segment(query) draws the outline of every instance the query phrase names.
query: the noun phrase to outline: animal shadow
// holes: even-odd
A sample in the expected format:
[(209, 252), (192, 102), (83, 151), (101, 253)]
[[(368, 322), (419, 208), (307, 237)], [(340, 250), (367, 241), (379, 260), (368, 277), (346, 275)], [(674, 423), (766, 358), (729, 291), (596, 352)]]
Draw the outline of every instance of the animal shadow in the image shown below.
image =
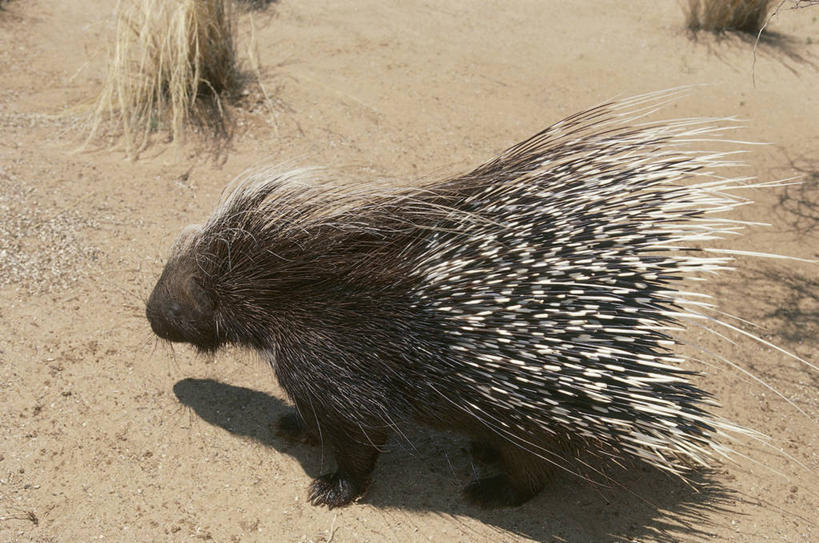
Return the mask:
[[(464, 502), (459, 491), (480, 469), (473, 462), (466, 439), (460, 436), (414, 427), (395, 439), (379, 460), (371, 487), (362, 501), (378, 507), (449, 514), (455, 523), (461, 517), (471, 517), (508, 533), (497, 537), (500, 542), (521, 534), (539, 541), (599, 541), (640, 539), (647, 536), (656, 541), (676, 541), (679, 534), (708, 537), (707, 512), (728, 507), (730, 494), (709, 472), (700, 472), (688, 483), (649, 467), (636, 465), (624, 470), (606, 484), (595, 484), (574, 475), (558, 475), (539, 496), (519, 508), (492, 510), (479, 509)], [(262, 392), (209, 379), (188, 378), (175, 383), (173, 390), (180, 402), (189, 407), (206, 422), (295, 458), (311, 478), (329, 470), (331, 466), (321, 466), (321, 448), (292, 443), (276, 435), (275, 426), (279, 417), (289, 412), (290, 407), (280, 399)], [(475, 530), (464, 524), (464, 530)]]

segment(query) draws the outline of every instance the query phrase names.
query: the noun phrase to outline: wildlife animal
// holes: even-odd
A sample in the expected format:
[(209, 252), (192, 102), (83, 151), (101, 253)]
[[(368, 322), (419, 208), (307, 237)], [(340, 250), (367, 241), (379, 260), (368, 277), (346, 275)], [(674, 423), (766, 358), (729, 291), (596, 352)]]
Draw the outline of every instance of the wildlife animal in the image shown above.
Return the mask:
[(743, 225), (724, 214), (746, 200), (734, 194), (745, 182), (721, 177), (720, 169), (735, 164), (731, 152), (703, 151), (729, 127), (709, 119), (646, 120), (671, 94), (659, 93), (606, 103), (568, 117), (465, 174), (407, 187), (343, 182), (320, 170), (255, 169), (232, 182), (208, 220), (183, 230), (147, 303), (147, 318), (157, 336), (211, 353), (228, 344), (247, 347), (269, 362), (296, 410), (282, 421), (282, 431), (292, 437), (311, 437), (333, 453), (337, 468), (313, 480), (309, 493), (312, 504), (347, 505), (366, 492), (378, 456), (389, 435), (412, 421), (467, 434), (497, 465), (497, 474), (476, 479), (464, 489), (468, 501), (487, 507), (520, 505), (539, 493), (553, 470), (569, 470), (580, 452), (611, 460), (634, 459), (680, 475), (723, 451), (714, 434), (737, 428), (707, 411), (710, 396), (691, 382), (688, 362), (675, 350), (686, 319), (710, 320), (711, 305), (685, 280), (709, 276), (728, 265), (731, 256), (706, 248), (709, 241), (737, 232)]

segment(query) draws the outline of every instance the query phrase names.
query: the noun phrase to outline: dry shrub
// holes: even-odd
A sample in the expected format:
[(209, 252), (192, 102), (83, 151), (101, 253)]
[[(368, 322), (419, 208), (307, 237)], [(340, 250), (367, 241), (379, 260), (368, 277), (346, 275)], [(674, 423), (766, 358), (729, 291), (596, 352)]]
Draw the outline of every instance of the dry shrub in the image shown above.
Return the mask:
[(92, 139), (103, 124), (115, 132), (121, 131), (127, 151), (135, 154), (148, 143), (151, 132), (161, 128), (167, 130), (174, 140), (183, 140), (185, 127), (193, 123), (219, 129), (227, 127), (223, 100), (236, 95), (241, 83), (236, 57), (235, 19), (230, 0), (120, 0), (117, 7), (116, 41), (103, 89), (97, 101), (88, 140)]
[(714, 32), (736, 31), (757, 34), (764, 26), (772, 9), (777, 5), (778, 0), (688, 0), (687, 8), (685, 7), (687, 26), (692, 31), (704, 30)]
[(279, 0), (236, 0), (237, 6), (244, 9), (249, 10), (262, 10), (273, 4)]

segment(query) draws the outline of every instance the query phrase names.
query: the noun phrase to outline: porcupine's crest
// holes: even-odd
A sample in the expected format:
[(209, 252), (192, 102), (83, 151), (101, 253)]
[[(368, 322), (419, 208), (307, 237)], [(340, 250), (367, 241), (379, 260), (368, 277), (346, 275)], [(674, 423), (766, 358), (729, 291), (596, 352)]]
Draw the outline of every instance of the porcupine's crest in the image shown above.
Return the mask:
[(218, 326), (226, 335), (223, 341), (243, 343), (264, 349), (269, 347), (268, 336), (285, 325), (298, 325), (292, 312), (309, 311), (311, 303), (328, 296), (328, 290), (350, 289), (362, 281), (386, 289), (407, 276), (392, 269), (371, 265), (373, 260), (383, 258), (395, 248), (384, 241), (394, 236), (398, 242), (414, 228), (404, 222), (394, 208), (402, 204), (400, 196), (386, 198), (379, 190), (364, 186), (322, 181), (314, 170), (297, 170), (284, 173), (274, 168), (263, 168), (246, 172), (226, 188), (221, 202), (203, 225), (193, 227), (194, 233), (181, 238), (175, 253), (192, 255), (205, 290), (213, 297), (218, 308)]
[(560, 465), (563, 460), (541, 447), (543, 430), (559, 439), (585, 441), (641, 458), (659, 468), (674, 471), (724, 452), (712, 434), (737, 428), (702, 411), (708, 395), (687, 381), (683, 359), (671, 353), (671, 332), (681, 330), (681, 319), (704, 318), (710, 306), (698, 294), (681, 291), (681, 281), (725, 268), (730, 260), (693, 247), (741, 229), (741, 223), (714, 216), (745, 201), (725, 192), (741, 186), (743, 180), (727, 180), (713, 174), (715, 168), (732, 165), (728, 155), (691, 152), (691, 143), (714, 137), (728, 127), (703, 119), (648, 123), (639, 120), (668, 95), (660, 94), (600, 106), (562, 121), (467, 175), (446, 184), (445, 189), (465, 195), (454, 207), (472, 214), (459, 234), (435, 233), (428, 239), (426, 256), (416, 263), (415, 272), (424, 278), (417, 301), (441, 319), (449, 347), (436, 384), (438, 392), (505, 438)]

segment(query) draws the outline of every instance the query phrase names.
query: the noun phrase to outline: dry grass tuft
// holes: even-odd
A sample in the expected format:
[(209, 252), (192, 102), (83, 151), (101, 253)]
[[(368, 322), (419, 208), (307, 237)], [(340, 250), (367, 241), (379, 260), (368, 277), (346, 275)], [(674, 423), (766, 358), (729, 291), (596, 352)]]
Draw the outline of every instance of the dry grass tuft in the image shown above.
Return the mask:
[(237, 6), (244, 9), (251, 10), (262, 10), (277, 2), (279, 0), (236, 0)]
[(729, 31), (734, 31), (748, 33), (756, 35), (764, 26), (772, 9), (778, 4), (778, 0), (688, 0), (687, 6), (683, 7), (686, 17), (687, 27), (694, 32), (704, 30), (719, 33)]
[(196, 124), (224, 133), (227, 123), (223, 101), (236, 96), (243, 80), (237, 67), (235, 18), (230, 0), (120, 0), (117, 7), (116, 41), (104, 87), (97, 101), (87, 141), (93, 139), (103, 125), (124, 138), (127, 151), (134, 155), (147, 144), (151, 133), (164, 128), (174, 140), (183, 140), (186, 126)]

